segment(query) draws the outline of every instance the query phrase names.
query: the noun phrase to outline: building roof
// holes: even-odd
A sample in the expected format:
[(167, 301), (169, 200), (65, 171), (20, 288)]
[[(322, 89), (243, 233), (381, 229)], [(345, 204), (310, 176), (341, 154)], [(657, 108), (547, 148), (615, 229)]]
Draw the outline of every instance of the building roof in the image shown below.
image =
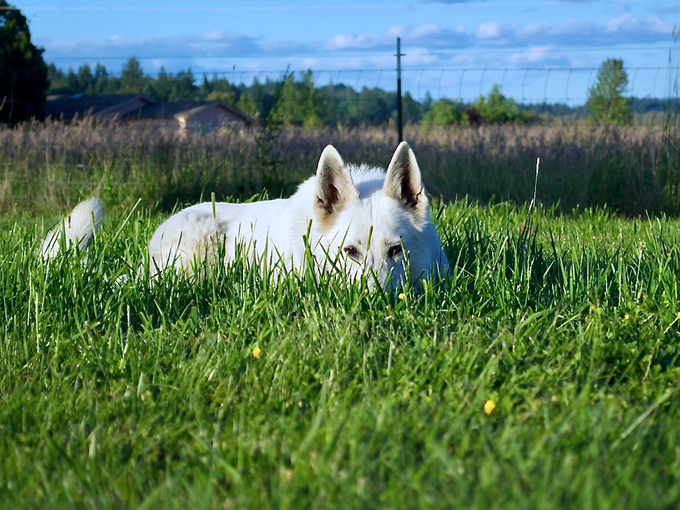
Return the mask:
[(78, 94), (73, 96), (56, 96), (48, 97), (44, 109), (44, 118), (50, 117), (55, 119), (72, 120), (77, 114), (80, 118), (88, 115), (111, 118), (165, 119), (183, 117), (188, 118), (208, 108), (217, 108), (222, 109), (247, 124), (254, 123), (254, 119), (245, 114), (236, 108), (220, 101), (195, 101), (155, 102), (145, 95), (139, 94), (96, 96)]
[(87, 115), (95, 115), (106, 110), (136, 98), (140, 98), (152, 103), (151, 99), (139, 94), (130, 94), (114, 95), (96, 96), (80, 94), (69, 96), (48, 96), (44, 106), (44, 118), (50, 117), (56, 119), (72, 120), (77, 114), (80, 118)]
[(149, 105), (141, 109), (139, 117), (148, 119), (159, 118), (189, 117), (210, 108), (219, 108), (242, 120), (248, 124), (254, 120), (239, 110), (221, 101), (179, 101), (177, 102), (161, 102)]

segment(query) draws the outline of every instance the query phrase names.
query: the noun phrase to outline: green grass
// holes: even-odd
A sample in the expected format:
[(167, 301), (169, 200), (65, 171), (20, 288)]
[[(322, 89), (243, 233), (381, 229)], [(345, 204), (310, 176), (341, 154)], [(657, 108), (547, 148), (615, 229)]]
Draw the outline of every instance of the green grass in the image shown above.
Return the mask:
[[(0, 219), (0, 329), (0, 508), (672, 508), (680, 505), (680, 318), (680, 221), (664, 219), (624, 220), (602, 211), (584, 211), (570, 217), (501, 203), (484, 208), (459, 202), (441, 207), (437, 224), (454, 271), (445, 286), (427, 285), (419, 296), (407, 289), (402, 298), (358, 285), (346, 286), (327, 276), (289, 275), (274, 283), (240, 260), (194, 284), (172, 275), (153, 286), (134, 276), (150, 234), (162, 217), (136, 212), (125, 222), (125, 211), (110, 216), (83, 264), (82, 253), (41, 266), (35, 255), (45, 228), (30, 217), (14, 214)], [(483, 410), (488, 399), (497, 403), (491, 415)], [(128, 284), (116, 286), (120, 275), (130, 276)]]

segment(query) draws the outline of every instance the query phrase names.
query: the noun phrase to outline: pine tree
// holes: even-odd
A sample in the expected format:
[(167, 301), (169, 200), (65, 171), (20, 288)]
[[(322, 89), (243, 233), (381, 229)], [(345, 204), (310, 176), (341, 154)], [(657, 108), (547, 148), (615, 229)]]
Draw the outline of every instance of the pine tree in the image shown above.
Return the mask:
[(141, 94), (146, 92), (145, 87), (147, 81), (144, 76), (140, 61), (135, 57), (130, 57), (123, 68), (120, 80), (120, 94)]
[(314, 85), (312, 71), (302, 72), (300, 81), (295, 81), (292, 74), (285, 77), (278, 92), (277, 99), (273, 109), (270, 114), (269, 120), (293, 123), (300, 123), (307, 129), (315, 129), (324, 126), (322, 121), (324, 97)]

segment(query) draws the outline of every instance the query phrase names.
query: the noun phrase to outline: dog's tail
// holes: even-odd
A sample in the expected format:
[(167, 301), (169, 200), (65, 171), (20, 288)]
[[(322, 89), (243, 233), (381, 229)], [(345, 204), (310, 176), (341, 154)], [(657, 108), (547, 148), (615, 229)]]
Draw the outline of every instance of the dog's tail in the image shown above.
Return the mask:
[[(77, 245), (82, 251), (86, 248), (93, 235), (100, 225), (103, 219), (104, 212), (103, 207), (99, 200), (93, 197), (83, 201), (76, 206), (68, 217), (65, 218), (49, 232), (43, 241), (41, 249), (42, 255), (45, 260), (53, 258), (58, 255), (63, 247), (67, 248)], [(61, 241), (63, 235), (64, 242)]]

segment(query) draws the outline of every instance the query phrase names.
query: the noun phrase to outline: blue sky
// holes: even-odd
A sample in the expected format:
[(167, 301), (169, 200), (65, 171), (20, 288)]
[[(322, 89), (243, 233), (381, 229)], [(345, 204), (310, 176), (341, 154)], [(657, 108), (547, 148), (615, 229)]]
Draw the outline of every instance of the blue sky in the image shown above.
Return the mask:
[[(124, 61), (133, 55), (140, 59), (145, 73), (156, 74), (162, 65), (169, 72), (190, 69), (198, 77), (216, 72), (233, 81), (250, 83), (253, 78), (279, 77), (285, 71), (314, 70), (316, 83), (343, 82), (354, 87), (375, 86), (392, 90), (396, 87), (395, 56), (396, 37), (401, 37), (404, 89), (420, 100), (428, 93), (434, 98), (446, 97), (470, 100), (487, 93), (495, 82), (501, 85), (504, 94), (524, 102), (583, 102), (598, 67), (605, 58), (622, 58), (630, 76), (630, 94), (640, 97), (668, 97), (676, 76), (678, 44), (673, 44), (673, 27), (680, 22), (680, 1), (676, 0), (419, 0), (405, 1), (365, 0), (292, 0), (287, 2), (270, 0), (195, 1), (161, 0), (19, 0), (12, 2), (28, 19), (34, 43), (45, 48), (45, 59), (65, 69), (85, 63), (103, 63), (111, 73), (119, 73)], [(669, 71), (669, 55), (674, 65)]]

